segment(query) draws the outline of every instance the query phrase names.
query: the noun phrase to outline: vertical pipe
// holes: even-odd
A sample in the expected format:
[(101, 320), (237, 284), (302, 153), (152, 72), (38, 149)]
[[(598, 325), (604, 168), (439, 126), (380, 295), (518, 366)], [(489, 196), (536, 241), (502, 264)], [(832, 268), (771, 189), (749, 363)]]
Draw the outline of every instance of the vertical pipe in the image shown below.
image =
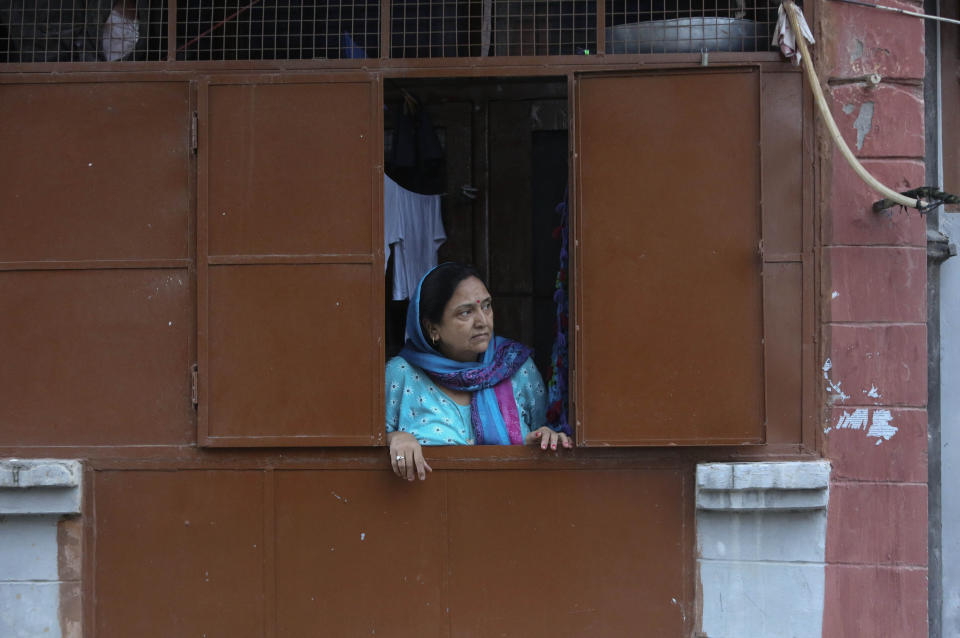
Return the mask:
[[(943, 634), (943, 621), (942, 498), (942, 465), (940, 351), (940, 264), (949, 257), (949, 242), (939, 231), (939, 214), (935, 211), (926, 216), (928, 241), (927, 278), (928, 418), (928, 632), (929, 638), (940, 638)], [(943, 189), (942, 152), (940, 41), (940, 24), (929, 20), (925, 26), (926, 65), (924, 82), (926, 157), (926, 183), (933, 183)], [(940, 15), (939, 0), (926, 0), (923, 7), (926, 13), (933, 11)]]

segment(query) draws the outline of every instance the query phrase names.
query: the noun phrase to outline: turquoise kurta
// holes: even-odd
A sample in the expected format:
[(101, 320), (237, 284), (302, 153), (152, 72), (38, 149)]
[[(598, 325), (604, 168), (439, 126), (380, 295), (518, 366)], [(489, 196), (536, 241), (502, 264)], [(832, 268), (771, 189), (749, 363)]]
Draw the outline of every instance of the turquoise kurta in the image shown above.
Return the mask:
[[(471, 407), (458, 405), (438, 387), (423, 370), (410, 364), (401, 357), (393, 357), (386, 365), (386, 432), (402, 431), (412, 433), (422, 445), (473, 445), (476, 439), (471, 424)], [(530, 357), (510, 379), (520, 418), (520, 426), (524, 438), (530, 432), (546, 424), (546, 394), (542, 378), (533, 361)]]

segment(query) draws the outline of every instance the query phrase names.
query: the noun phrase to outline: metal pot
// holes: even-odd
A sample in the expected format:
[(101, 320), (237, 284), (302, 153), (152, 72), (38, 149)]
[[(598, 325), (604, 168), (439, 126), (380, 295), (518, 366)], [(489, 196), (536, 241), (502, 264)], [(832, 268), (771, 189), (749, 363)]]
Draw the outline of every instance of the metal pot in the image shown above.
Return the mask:
[(766, 50), (769, 46), (768, 24), (759, 28), (756, 22), (750, 20), (722, 17), (693, 17), (650, 21), (618, 25), (606, 28), (606, 53), (669, 53), (711, 51), (749, 51)]

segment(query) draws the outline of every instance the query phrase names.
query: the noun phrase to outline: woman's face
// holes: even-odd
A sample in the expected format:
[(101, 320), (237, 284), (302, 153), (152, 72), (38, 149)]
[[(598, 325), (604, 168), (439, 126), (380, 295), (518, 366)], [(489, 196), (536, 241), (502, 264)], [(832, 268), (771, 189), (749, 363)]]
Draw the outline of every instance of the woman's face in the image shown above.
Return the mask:
[(444, 308), (441, 324), (429, 323), (428, 338), (433, 344), (440, 340), (435, 347), (443, 355), (453, 360), (465, 362), (476, 361), (479, 355), (485, 352), (492, 338), (494, 322), (491, 296), (482, 281), (475, 277), (469, 277), (461, 282)]

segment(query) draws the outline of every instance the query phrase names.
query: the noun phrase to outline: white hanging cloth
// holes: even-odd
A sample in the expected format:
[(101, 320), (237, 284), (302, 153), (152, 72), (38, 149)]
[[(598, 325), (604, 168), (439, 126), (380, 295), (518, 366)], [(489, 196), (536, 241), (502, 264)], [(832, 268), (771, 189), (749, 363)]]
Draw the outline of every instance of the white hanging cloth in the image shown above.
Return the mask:
[[(797, 46), (796, 36), (791, 28), (790, 22), (782, 3), (778, 10), (778, 18), (771, 44), (779, 47), (783, 55), (792, 61), (795, 66), (799, 66), (802, 57)], [(803, 37), (811, 44), (815, 42), (813, 35), (801, 11), (797, 6), (796, 13)]]
[(402, 187), (389, 177), (384, 175), (384, 244), (385, 267), (392, 247), (394, 259), (393, 300), (400, 300), (412, 297), (420, 280), (425, 273), (437, 265), (437, 250), (446, 240), (441, 213), (441, 196), (415, 193)]

